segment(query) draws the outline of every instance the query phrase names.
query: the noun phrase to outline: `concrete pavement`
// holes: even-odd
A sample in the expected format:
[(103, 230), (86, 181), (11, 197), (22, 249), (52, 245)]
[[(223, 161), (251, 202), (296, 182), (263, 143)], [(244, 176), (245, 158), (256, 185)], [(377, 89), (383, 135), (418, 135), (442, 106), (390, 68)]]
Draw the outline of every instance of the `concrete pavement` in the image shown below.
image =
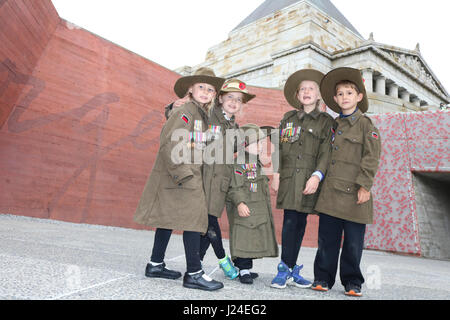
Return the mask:
[[(338, 279), (334, 288), (325, 294), (294, 287), (278, 290), (270, 287), (279, 259), (263, 259), (255, 261), (254, 271), (259, 273), (259, 277), (252, 286), (244, 285), (237, 280), (232, 281), (224, 279), (223, 273), (218, 268), (212, 249), (209, 250), (204, 262), (204, 269), (212, 278), (224, 282), (225, 288), (213, 293), (183, 288), (181, 279), (173, 281), (145, 278), (144, 271), (152, 247), (154, 232), (111, 227), (77, 224), (0, 214), (0, 299), (65, 300), (131, 300), (320, 300), (356, 299), (347, 297), (343, 294), (344, 290)], [(371, 251), (364, 251), (362, 269), (367, 282), (363, 285), (364, 300), (401, 300), (406, 299), (433, 300), (450, 298), (450, 262)], [(168, 248), (165, 261), (169, 268), (185, 272), (184, 250), (181, 236), (173, 235)], [(305, 265), (302, 275), (308, 279), (313, 279), (313, 263), (316, 249), (302, 248), (298, 262)], [(228, 249), (228, 240), (224, 245)]]

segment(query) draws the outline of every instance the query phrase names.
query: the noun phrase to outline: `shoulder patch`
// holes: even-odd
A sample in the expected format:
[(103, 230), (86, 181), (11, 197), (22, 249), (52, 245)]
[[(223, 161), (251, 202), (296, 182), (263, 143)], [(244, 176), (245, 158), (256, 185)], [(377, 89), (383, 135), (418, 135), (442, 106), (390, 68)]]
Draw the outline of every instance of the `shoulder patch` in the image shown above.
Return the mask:
[(379, 136), (377, 132), (372, 132), (371, 136), (373, 136), (371, 137), (377, 140), (379, 139)]
[(191, 123), (190, 122), (190, 118), (185, 114), (182, 114), (181, 117), (182, 120), (187, 124)]

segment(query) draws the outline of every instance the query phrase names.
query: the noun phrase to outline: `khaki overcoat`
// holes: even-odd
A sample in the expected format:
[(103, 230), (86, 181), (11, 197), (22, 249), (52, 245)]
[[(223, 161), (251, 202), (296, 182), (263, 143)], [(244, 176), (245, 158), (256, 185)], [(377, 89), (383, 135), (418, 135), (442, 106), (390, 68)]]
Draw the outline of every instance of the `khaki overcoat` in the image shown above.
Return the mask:
[(279, 163), (280, 183), (277, 198), (277, 208), (282, 209), (293, 210), (304, 213), (312, 213), (317, 200), (321, 185), (315, 194), (309, 195), (302, 195), (307, 182), (315, 171), (319, 171), (324, 175), (326, 174), (329, 160), (331, 155), (331, 140), (335, 123), (333, 119), (329, 114), (321, 112), (316, 109), (307, 114), (300, 111), (294, 110), (285, 114), (280, 124), (280, 152)]
[[(157, 228), (198, 232), (205, 233), (208, 225), (207, 208), (203, 187), (201, 158), (204, 147), (202, 143), (204, 134), (207, 129), (207, 114), (194, 102), (190, 102), (176, 109), (165, 124), (160, 135), (160, 145), (154, 166), (148, 179), (133, 219), (138, 223)], [(173, 132), (187, 133), (189, 138), (184, 142), (180, 140), (172, 141)], [(176, 157), (180, 155), (188, 155), (189, 161), (181, 161)]]
[(225, 119), (221, 106), (217, 106), (213, 109), (209, 119), (209, 133), (216, 136), (208, 145), (208, 150), (212, 150), (207, 155), (216, 160), (212, 163), (205, 162), (203, 169), (203, 181), (207, 206), (209, 214), (219, 218), (221, 217), (225, 206), (225, 200), (232, 178), (233, 162), (228, 163), (227, 158), (232, 161), (234, 153), (234, 146), (226, 141), (226, 130), (238, 129), (238, 125), (234, 122), (234, 117), (230, 120)]
[(367, 202), (361, 205), (357, 204), (357, 196), (358, 190), (362, 187), (369, 191), (372, 189), (373, 181), (378, 169), (381, 150), (381, 138), (378, 130), (373, 124), (370, 118), (362, 114), (358, 109), (354, 114), (348, 117), (336, 119), (337, 125), (333, 141), (330, 165), (319, 196), (315, 209), (319, 212), (339, 218), (362, 224), (373, 224), (373, 197)]
[[(261, 163), (258, 159), (257, 162), (249, 166), (234, 164), (233, 177), (228, 195), (227, 212), (230, 224), (230, 249), (232, 257), (249, 258), (278, 257), (278, 247), (275, 234), (275, 228), (271, 206), (270, 193), (267, 176), (263, 175)], [(246, 218), (240, 217), (238, 213), (237, 206), (243, 202), (249, 207), (251, 216)]]

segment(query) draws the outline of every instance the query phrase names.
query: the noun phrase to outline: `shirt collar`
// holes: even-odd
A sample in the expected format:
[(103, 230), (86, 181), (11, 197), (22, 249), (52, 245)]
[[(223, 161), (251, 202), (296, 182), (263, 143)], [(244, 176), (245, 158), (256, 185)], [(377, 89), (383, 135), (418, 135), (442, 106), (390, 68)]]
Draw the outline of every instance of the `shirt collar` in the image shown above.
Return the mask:
[(362, 112), (357, 108), (354, 113), (353, 113), (349, 115), (343, 115), (342, 112), (339, 116), (339, 119), (346, 120), (352, 125), (354, 125), (358, 119), (362, 116)]
[(314, 119), (318, 119), (316, 118), (320, 115), (320, 111), (316, 108), (314, 110), (309, 113), (305, 113), (308, 115), (314, 118)]
[(227, 121), (231, 121), (232, 119), (233, 118), (229, 118), (226, 113), (226, 112), (222, 110), (222, 113), (224, 117)]
[(235, 120), (235, 116), (234, 115), (230, 118), (228, 117), (221, 106), (216, 106), (214, 111), (216, 112), (216, 115), (220, 121), (221, 122), (229, 122), (233, 124)]

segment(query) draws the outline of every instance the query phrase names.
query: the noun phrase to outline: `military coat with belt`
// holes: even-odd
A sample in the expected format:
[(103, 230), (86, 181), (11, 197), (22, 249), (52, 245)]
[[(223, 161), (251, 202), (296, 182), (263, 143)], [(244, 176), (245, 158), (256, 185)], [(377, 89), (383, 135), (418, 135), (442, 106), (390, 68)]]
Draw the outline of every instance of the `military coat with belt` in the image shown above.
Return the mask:
[[(233, 170), (233, 177), (227, 199), (227, 212), (230, 225), (230, 251), (232, 257), (249, 258), (278, 257), (278, 251), (271, 205), (270, 193), (267, 176), (263, 174), (261, 162), (257, 159), (254, 163), (235, 164)], [(250, 217), (240, 217), (238, 213), (237, 207), (240, 203), (244, 203), (250, 208)], [(246, 154), (246, 159), (251, 159), (250, 155)]]
[(315, 109), (308, 114), (298, 110), (294, 110), (285, 114), (280, 124), (280, 138), (279, 165), (280, 183), (277, 198), (277, 208), (282, 209), (293, 210), (304, 213), (312, 213), (320, 190), (320, 186), (316, 193), (311, 195), (302, 195), (307, 182), (315, 171), (319, 171), (325, 176), (328, 164), (331, 154), (331, 142), (333, 130), (335, 123), (332, 117), (328, 114)]
[[(160, 137), (160, 145), (154, 166), (148, 179), (133, 219), (138, 223), (157, 228), (198, 232), (205, 233), (208, 225), (207, 208), (203, 187), (202, 172), (202, 153), (206, 146), (207, 114), (196, 102), (189, 102), (174, 111), (163, 127)], [(185, 140), (172, 139), (173, 133), (177, 133)]]
[(208, 121), (209, 124), (208, 137), (214, 137), (208, 144), (208, 155), (213, 162), (205, 161), (203, 168), (203, 182), (208, 210), (208, 214), (220, 218), (225, 207), (226, 194), (227, 194), (232, 178), (233, 163), (232, 163), (234, 152), (234, 146), (231, 141), (226, 141), (226, 130), (238, 129), (238, 125), (234, 122), (234, 117), (230, 120), (226, 119), (220, 106), (216, 106), (212, 111)]
[(373, 181), (378, 169), (381, 150), (381, 141), (379, 131), (373, 124), (370, 118), (366, 116), (358, 109), (354, 114), (348, 117), (336, 119), (337, 125), (333, 139), (331, 159), (327, 175), (323, 183), (322, 189), (318, 200), (315, 209), (319, 212), (346, 220), (362, 224), (373, 224), (373, 202), (372, 195), (369, 201), (361, 205), (357, 205), (358, 195), (358, 190), (362, 187), (368, 191), (372, 189)]

